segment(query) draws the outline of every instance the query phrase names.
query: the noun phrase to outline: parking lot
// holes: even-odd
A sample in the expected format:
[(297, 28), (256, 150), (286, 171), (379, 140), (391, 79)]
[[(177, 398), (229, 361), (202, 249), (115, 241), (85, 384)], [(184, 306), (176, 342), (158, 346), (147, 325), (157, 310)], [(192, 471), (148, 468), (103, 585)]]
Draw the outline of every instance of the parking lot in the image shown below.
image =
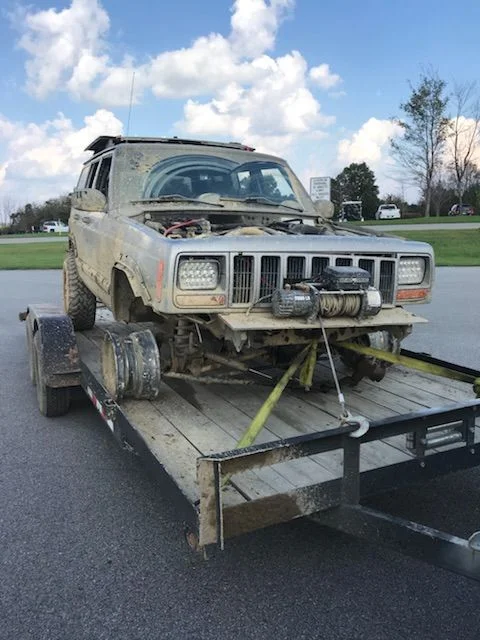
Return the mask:
[[(94, 409), (80, 399), (67, 417), (49, 420), (38, 414), (34, 390), (28, 380), (24, 328), (16, 316), (29, 303), (61, 300), (61, 273), (57, 271), (0, 271), (0, 287), (4, 300), (0, 308), (0, 341), (1, 517), (1, 595), (0, 638), (15, 640), (195, 638), (357, 639), (478, 639), (480, 584), (389, 550), (326, 530), (304, 519), (228, 542), (225, 551), (207, 562), (189, 552), (182, 535), (182, 522), (173, 502), (148, 475), (138, 459), (120, 449)], [(466, 302), (468, 292), (477, 292), (480, 268), (437, 269), (437, 281), (433, 304), (416, 310), (431, 319), (431, 325), (418, 329), (405, 346), (479, 369), (478, 326), (480, 303), (478, 294)], [(480, 528), (480, 473), (477, 469), (432, 482), (418, 490), (412, 489), (377, 499), (375, 503), (388, 511), (465, 536)]]

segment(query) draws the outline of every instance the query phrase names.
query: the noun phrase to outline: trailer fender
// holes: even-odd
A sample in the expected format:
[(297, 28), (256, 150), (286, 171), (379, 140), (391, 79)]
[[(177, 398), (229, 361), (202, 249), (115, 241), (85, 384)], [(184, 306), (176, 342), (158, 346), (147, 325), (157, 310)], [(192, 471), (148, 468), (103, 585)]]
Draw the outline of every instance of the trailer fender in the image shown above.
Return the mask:
[(37, 357), (41, 359), (44, 381), (47, 386), (53, 388), (79, 386), (81, 382), (81, 374), (79, 354), (72, 322), (70, 318), (59, 309), (44, 305), (40, 306), (28, 307), (27, 314), (22, 314), (27, 324), (27, 339), (29, 350), (33, 348), (33, 341), (37, 350)]

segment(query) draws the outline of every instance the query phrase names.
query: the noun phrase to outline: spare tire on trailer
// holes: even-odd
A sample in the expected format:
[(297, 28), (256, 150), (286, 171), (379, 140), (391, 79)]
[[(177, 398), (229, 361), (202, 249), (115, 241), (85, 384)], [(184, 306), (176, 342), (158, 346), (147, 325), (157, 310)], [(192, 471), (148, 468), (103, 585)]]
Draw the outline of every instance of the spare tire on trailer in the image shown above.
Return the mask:
[(32, 350), (34, 373), (34, 382), (36, 383), (37, 399), (40, 412), (47, 417), (55, 417), (65, 415), (68, 411), (70, 407), (70, 389), (66, 387), (55, 388), (47, 386), (44, 373), (42, 349), (39, 330), (33, 337)]
[(71, 248), (67, 251), (63, 266), (63, 287), (64, 309), (66, 313), (71, 319), (75, 330), (85, 330), (90, 329), (95, 325), (96, 303), (96, 299), (94, 295), (85, 285), (81, 280), (78, 273), (75, 261), (75, 257)]

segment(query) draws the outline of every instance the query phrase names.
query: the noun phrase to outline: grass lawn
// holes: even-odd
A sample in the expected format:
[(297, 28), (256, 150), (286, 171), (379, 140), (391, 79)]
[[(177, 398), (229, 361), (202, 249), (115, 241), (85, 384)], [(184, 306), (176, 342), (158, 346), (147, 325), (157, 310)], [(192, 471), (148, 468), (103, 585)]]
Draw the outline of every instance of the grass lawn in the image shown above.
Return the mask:
[(474, 216), (446, 216), (438, 217), (434, 216), (427, 218), (423, 217), (419, 218), (408, 218), (385, 220), (367, 220), (364, 222), (354, 222), (348, 223), (361, 226), (404, 225), (424, 224), (463, 223), (480, 223), (480, 215)]
[(394, 232), (398, 235), (407, 239), (427, 242), (433, 246), (435, 252), (436, 266), (480, 266), (480, 229), (468, 229), (462, 230), (458, 229), (446, 230), (430, 230), (419, 231), (409, 230)]
[(24, 243), (0, 244), (0, 269), (61, 269), (65, 252), (67, 246), (67, 242), (46, 242), (44, 243)]

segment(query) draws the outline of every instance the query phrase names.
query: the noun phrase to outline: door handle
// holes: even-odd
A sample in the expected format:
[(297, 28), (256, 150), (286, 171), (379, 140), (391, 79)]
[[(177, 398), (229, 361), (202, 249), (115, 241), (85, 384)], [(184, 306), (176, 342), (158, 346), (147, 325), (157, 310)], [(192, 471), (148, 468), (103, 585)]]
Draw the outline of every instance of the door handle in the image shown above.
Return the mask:
[(80, 215), (78, 213), (74, 213), (76, 214), (73, 214), (73, 219), (78, 221), (79, 219), (80, 221)]
[(89, 216), (86, 216), (82, 217), (82, 222), (86, 224), (91, 224), (92, 221), (90, 217)]

